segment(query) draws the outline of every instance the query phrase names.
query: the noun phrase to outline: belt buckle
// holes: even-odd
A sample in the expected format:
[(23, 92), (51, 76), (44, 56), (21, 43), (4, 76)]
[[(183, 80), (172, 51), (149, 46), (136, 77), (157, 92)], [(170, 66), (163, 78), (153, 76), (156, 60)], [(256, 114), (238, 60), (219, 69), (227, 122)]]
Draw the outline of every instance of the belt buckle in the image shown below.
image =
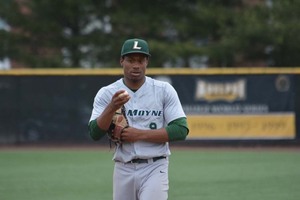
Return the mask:
[(158, 160), (166, 158), (167, 157), (161, 156), (157, 157), (155, 157), (147, 159), (142, 159), (138, 158), (132, 159), (133, 160), (126, 162), (131, 164), (138, 163), (136, 164), (147, 163), (153, 163), (157, 161)]
[(133, 159), (128, 162), (126, 162), (132, 164), (137, 163), (137, 159)]
[(136, 159), (133, 159), (127, 163), (135, 164), (134, 163), (140, 164), (141, 163), (148, 163), (148, 160), (144, 159), (134, 158)]
[(134, 163), (133, 160), (131, 160), (126, 163), (130, 164), (133, 164)]

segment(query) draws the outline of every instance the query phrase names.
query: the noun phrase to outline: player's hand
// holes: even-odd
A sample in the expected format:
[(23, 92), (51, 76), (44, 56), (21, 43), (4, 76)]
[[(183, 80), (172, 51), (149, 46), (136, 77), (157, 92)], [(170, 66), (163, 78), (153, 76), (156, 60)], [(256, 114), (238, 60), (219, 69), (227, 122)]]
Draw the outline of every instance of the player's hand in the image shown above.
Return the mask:
[(111, 106), (114, 111), (115, 111), (121, 108), (124, 104), (128, 102), (130, 98), (130, 96), (126, 90), (120, 90), (116, 92), (113, 96), (111, 100), (110, 106)]
[(122, 143), (123, 142), (135, 142), (139, 140), (141, 140), (141, 131), (142, 130), (138, 129), (132, 127), (128, 127), (124, 129), (123, 130), (121, 136)]

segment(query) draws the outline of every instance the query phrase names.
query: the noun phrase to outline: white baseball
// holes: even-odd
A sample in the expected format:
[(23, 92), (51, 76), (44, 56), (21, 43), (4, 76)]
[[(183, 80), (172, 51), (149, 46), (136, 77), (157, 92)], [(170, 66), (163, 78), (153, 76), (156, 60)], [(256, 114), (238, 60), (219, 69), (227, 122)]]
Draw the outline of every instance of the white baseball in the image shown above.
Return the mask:
[(127, 91), (126, 90), (122, 93), (118, 95), (120, 96), (117, 97), (122, 98), (129, 95)]

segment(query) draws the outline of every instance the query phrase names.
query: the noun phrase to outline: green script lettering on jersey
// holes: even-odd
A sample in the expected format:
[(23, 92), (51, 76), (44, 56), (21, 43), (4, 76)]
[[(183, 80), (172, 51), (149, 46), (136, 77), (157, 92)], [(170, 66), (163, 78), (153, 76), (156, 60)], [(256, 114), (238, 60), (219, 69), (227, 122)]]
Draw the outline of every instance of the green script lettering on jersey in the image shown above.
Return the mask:
[(127, 115), (128, 116), (162, 116), (162, 111), (158, 110), (141, 110), (136, 109), (132, 110), (128, 110)]

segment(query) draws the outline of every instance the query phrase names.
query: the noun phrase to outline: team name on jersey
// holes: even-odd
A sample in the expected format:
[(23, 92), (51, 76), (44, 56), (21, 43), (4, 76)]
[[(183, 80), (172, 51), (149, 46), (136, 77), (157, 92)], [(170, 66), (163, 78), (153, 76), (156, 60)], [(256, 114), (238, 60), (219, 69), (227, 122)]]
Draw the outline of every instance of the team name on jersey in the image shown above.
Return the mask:
[(162, 116), (162, 111), (158, 110), (143, 110), (136, 109), (132, 110), (128, 110), (127, 112), (127, 116)]

